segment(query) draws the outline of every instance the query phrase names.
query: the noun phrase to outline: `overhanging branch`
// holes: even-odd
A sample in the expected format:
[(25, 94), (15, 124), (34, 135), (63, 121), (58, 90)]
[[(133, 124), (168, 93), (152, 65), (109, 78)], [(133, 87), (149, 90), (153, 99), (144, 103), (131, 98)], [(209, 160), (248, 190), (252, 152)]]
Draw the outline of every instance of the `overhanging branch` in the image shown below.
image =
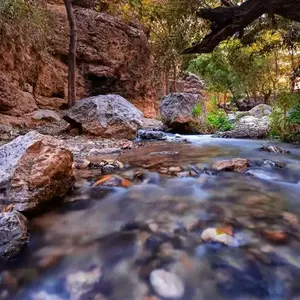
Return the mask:
[(191, 47), (183, 51), (183, 54), (200, 53), (208, 53), (214, 50), (215, 47), (221, 42), (232, 36), (238, 32), (242, 32), (244, 28), (264, 14), (269, 12), (271, 7), (274, 13), (296, 21), (300, 21), (300, 0), (248, 0), (239, 6), (233, 6), (219, 7), (211, 9), (201, 9), (197, 14), (198, 16), (211, 22), (211, 32), (201, 41), (195, 44)]

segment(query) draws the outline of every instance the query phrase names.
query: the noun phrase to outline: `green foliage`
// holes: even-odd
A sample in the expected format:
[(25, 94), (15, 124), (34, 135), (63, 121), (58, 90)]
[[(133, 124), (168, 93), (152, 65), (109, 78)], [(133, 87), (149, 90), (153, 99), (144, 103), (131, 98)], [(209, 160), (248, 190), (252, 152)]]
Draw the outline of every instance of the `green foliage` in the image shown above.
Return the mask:
[(30, 41), (37, 48), (41, 48), (45, 47), (49, 28), (48, 24), (49, 20), (46, 9), (39, 5), (30, 5), (27, 1), (23, 0), (0, 0), (0, 32), (2, 35), (5, 34), (11, 38), (15, 39), (21, 37), (23, 41)]
[(228, 118), (225, 112), (221, 110), (218, 110), (208, 113), (206, 120), (208, 125), (212, 127), (213, 129), (221, 131), (227, 131), (232, 130), (234, 126), (233, 125), (228, 119)]
[(276, 99), (273, 104), (273, 111), (270, 117), (271, 119), (271, 126), (270, 135), (274, 137), (278, 137), (283, 140), (287, 140), (291, 141), (299, 138), (299, 133), (298, 133), (300, 121), (300, 94), (290, 92), (286, 91), (281, 91), (278, 95)]
[(200, 117), (202, 114), (202, 108), (200, 104), (196, 104), (193, 109), (193, 112), (192, 113), (194, 117)]

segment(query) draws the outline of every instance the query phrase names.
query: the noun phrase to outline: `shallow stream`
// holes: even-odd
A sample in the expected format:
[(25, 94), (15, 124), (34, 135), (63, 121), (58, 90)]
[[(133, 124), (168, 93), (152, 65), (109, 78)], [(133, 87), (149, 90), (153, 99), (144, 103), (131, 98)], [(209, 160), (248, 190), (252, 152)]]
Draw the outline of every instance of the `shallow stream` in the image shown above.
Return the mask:
[[(258, 150), (267, 141), (218, 139), (207, 136), (183, 136), (183, 141), (177, 141), (170, 135), (168, 141), (144, 142), (140, 148), (125, 151), (119, 158), (117, 154), (100, 158), (119, 159), (125, 166), (115, 174), (115, 181), (127, 180), (126, 188), (114, 184), (91, 186), (103, 175), (97, 170), (78, 170), (76, 175), (77, 181), (73, 191), (59, 207), (30, 220), (31, 236), (28, 246), (17, 259), (0, 267), (0, 299), (68, 300), (105, 299), (109, 300), (224, 299), (252, 300), (257, 299), (300, 299), (300, 147), (278, 143), (280, 149), (289, 150), (291, 154), (276, 154)], [(237, 157), (249, 159), (249, 164), (246, 174), (225, 171), (219, 172), (213, 170), (212, 165), (215, 161)], [(203, 232), (209, 228), (229, 238), (224, 241), (204, 239)], [(91, 161), (97, 163), (98, 157), (91, 157)]]

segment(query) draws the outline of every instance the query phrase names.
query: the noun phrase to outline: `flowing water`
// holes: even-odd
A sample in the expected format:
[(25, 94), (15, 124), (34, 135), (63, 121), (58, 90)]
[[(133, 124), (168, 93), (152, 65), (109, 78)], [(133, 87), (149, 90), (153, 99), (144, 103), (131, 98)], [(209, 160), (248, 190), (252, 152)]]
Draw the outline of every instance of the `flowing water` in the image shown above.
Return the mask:
[[(1, 266), (0, 287), (0, 299), (34, 299), (49, 300), (82, 299), (135, 300), (184, 299), (188, 300), (213, 299), (300, 299), (300, 198), (300, 149), (293, 145), (278, 144), (282, 149), (289, 150), (291, 154), (274, 154), (258, 150), (266, 141), (214, 139), (209, 136), (186, 136), (187, 142), (165, 141), (144, 143), (142, 147), (125, 152), (119, 159), (126, 165), (115, 177), (120, 180), (127, 179), (134, 184), (128, 187), (91, 186), (101, 175), (98, 170), (78, 171), (74, 190), (59, 207), (30, 220), (31, 237), (27, 247), (18, 259)], [(233, 172), (215, 172), (211, 167), (214, 161), (239, 157), (251, 160), (245, 175)], [(203, 239), (203, 232), (209, 228), (216, 229), (230, 238), (230, 242)]]

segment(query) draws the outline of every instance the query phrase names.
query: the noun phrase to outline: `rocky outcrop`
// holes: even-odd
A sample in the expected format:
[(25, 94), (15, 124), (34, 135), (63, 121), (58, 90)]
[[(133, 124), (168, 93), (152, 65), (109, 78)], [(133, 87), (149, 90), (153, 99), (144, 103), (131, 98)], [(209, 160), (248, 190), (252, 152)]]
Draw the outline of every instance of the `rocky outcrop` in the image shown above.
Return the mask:
[(179, 133), (201, 133), (201, 120), (200, 116), (194, 116), (194, 110), (196, 106), (201, 105), (201, 101), (198, 97), (193, 94), (189, 93), (174, 93), (166, 96), (161, 100), (160, 111), (163, 123), (168, 127), (174, 132)]
[(234, 123), (234, 129), (230, 131), (218, 133), (215, 135), (219, 137), (230, 138), (255, 138), (259, 139), (267, 137), (269, 133), (270, 117), (271, 112), (272, 114), (272, 107), (264, 104), (260, 104), (247, 112), (238, 112), (229, 114), (229, 118), (232, 123)]
[[(76, 18), (78, 39), (77, 52), (77, 99), (103, 94), (116, 93), (125, 97), (147, 111), (147, 116), (155, 116), (157, 108), (155, 91), (151, 85), (151, 67), (150, 52), (146, 34), (138, 25), (125, 23), (117, 17), (91, 10), (96, 1), (84, 0), (86, 1), (73, 1), (74, 13)], [(47, 7), (51, 20), (51, 33), (49, 37), (48, 54), (44, 51), (42, 55), (35, 49), (34, 45), (28, 45), (21, 41), (13, 40), (8, 36), (0, 46), (0, 113), (16, 116), (21, 116), (25, 113), (30, 113), (38, 108), (49, 109), (59, 109), (66, 106), (67, 86), (68, 38), (69, 27), (63, 1), (57, 0), (47, 0)]]
[(40, 208), (44, 202), (50, 201), (55, 197), (64, 195), (69, 189), (73, 183), (72, 154), (69, 150), (65, 149), (57, 139), (49, 136), (45, 136), (33, 131), (23, 136), (17, 138), (11, 142), (0, 147), (0, 205), (6, 205), (13, 204), (15, 209), (19, 211), (28, 211)]
[(16, 211), (10, 212), (4, 212), (0, 213), (0, 259), (7, 259), (16, 257), (20, 252), (24, 246), (27, 242), (28, 238), (27, 219), (20, 213)]
[(100, 96), (87, 98), (80, 101), (66, 113), (64, 119), (72, 125), (80, 128), (85, 133), (97, 136), (106, 137), (124, 138), (131, 139), (136, 137), (137, 131), (142, 125), (142, 120), (143, 114), (135, 107), (125, 99), (123, 97), (116, 95), (102, 95)]

